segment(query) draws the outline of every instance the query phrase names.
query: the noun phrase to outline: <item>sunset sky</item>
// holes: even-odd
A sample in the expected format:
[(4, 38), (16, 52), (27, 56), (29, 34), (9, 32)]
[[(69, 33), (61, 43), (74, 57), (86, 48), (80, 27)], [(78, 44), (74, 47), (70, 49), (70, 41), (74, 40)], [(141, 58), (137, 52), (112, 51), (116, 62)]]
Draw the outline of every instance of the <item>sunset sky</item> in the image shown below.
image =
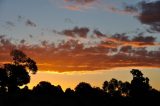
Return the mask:
[(31, 82), (28, 86), (32, 87), (41, 81), (49, 81), (53, 84), (57, 85), (60, 84), (64, 89), (68, 87), (74, 88), (79, 82), (83, 81), (91, 83), (91, 85), (100, 87), (105, 80), (110, 80), (112, 77), (124, 81), (129, 81), (133, 78), (129, 70), (136, 68), (141, 69), (145, 76), (150, 78), (150, 82), (153, 87), (160, 90), (160, 13), (160, 0), (0, 0), (0, 65), (11, 62), (10, 51), (14, 49), (20, 49), (30, 57), (36, 61), (39, 68), (37, 75), (31, 75)]

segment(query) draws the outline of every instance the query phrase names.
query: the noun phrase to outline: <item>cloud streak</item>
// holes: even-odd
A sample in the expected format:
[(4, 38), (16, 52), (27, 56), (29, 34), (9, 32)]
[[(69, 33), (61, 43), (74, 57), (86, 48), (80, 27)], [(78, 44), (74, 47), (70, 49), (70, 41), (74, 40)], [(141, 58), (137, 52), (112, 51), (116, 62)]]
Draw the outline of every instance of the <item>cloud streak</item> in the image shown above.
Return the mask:
[(137, 8), (136, 8), (133, 6), (129, 6), (125, 4), (124, 7), (123, 5), (121, 9), (116, 7), (119, 7), (115, 4), (102, 4), (103, 9), (102, 7), (102, 9), (107, 10), (105, 11), (117, 14), (126, 15), (130, 15), (137, 16), (138, 14)]
[(74, 11), (82, 11), (87, 10), (94, 7), (92, 6), (97, 3), (99, 0), (63, 0), (65, 4), (64, 7), (66, 9)]
[[(73, 39), (69, 39), (65, 41), (63, 41), (57, 44), (51, 43), (47, 41), (42, 41), (41, 44), (37, 45), (31, 45), (33, 44), (28, 45), (25, 40), (22, 39), (18, 44), (16, 44), (12, 43), (12, 39), (7, 38), (5, 35), (1, 35), (0, 38), (0, 64), (7, 62), (11, 60), (9, 53), (12, 49), (19, 49), (25, 52), (28, 56), (29, 56), (36, 60), (40, 70), (46, 70), (62, 72), (71, 71), (85, 71), (102, 70), (114, 68), (119, 67), (140, 66), (155, 67), (159, 67), (160, 57), (160, 50), (149, 50), (146, 48), (152, 45), (153, 46), (157, 46), (156, 42), (156, 38), (155, 38), (151, 36), (137, 36), (130, 38), (127, 35), (123, 34), (114, 34), (116, 35), (109, 36), (105, 35), (101, 41), (93, 46), (87, 46), (82, 42), (79, 40)], [(82, 33), (79, 33), (79, 29), (82, 29), (80, 28), (76, 29), (76, 31), (71, 29), (71, 33), (72, 31), (78, 32), (75, 34), (79, 34), (80, 37)], [(85, 39), (89, 39), (86, 36), (89, 31), (85, 32)], [(160, 47), (159, 44), (158, 47)]]
[(77, 11), (81, 11), (81, 7), (73, 5), (71, 5), (63, 7), (66, 8), (68, 10)]
[(136, 8), (133, 6), (128, 6), (128, 5), (124, 3), (120, 4), (122, 5), (122, 8), (119, 7), (119, 5), (118, 7), (116, 3), (111, 3), (113, 4), (100, 0), (64, 0), (64, 8), (68, 10), (75, 11), (83, 11), (95, 9), (99, 9), (105, 11), (113, 13), (120, 14), (125, 15), (123, 14), (134, 15), (134, 16), (138, 15), (137, 8)]
[(100, 46), (108, 47), (109, 45), (111, 46), (112, 44), (112, 47), (116, 48), (116, 47), (121, 45), (122, 46), (128, 46), (137, 47), (141, 47), (156, 46), (160, 46), (160, 43), (155, 41), (156, 38), (152, 36), (143, 36), (141, 35), (135, 36), (131, 39), (127, 38), (129, 37), (124, 35), (118, 34), (116, 34), (112, 36), (108, 38), (107, 37), (105, 41), (102, 41), (102, 45)]
[(97, 0), (65, 0), (63, 1), (73, 3), (85, 5), (86, 4), (92, 3), (96, 1), (99, 1)]

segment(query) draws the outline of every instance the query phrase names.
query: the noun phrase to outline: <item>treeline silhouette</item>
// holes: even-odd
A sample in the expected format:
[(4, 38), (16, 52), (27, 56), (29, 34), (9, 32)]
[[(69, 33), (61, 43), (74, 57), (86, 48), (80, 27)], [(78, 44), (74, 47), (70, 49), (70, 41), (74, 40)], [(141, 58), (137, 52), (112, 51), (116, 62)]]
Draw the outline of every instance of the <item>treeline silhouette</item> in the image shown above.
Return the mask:
[[(13, 106), (11, 105), (18, 106), (66, 106), (64, 105), (71, 106), (115, 106), (119, 105), (126, 106), (136, 106), (145, 105), (160, 106), (160, 91), (157, 90), (151, 87), (149, 83), (149, 78), (143, 76), (143, 74), (140, 70), (136, 69), (133, 69), (130, 71), (133, 76), (133, 79), (129, 82), (123, 82), (119, 80), (113, 78), (109, 81), (104, 81), (102, 88), (98, 87), (93, 87), (88, 83), (84, 82), (80, 82), (75, 88), (76, 89), (67, 88), (64, 92), (62, 89), (60, 85), (56, 86), (51, 84), (50, 82), (42, 81), (31, 89), (30, 89), (26, 86), (25, 85), (29, 83), (30, 79), (29, 72), (36, 74), (36, 73), (38, 69), (35, 61), (28, 57), (21, 51), (17, 50), (12, 50), (11, 54), (13, 61), (13, 62), (9, 64), (4, 64), (0, 69), (0, 106)], [(23, 85), (25, 86), (23, 87), (19, 87)]]

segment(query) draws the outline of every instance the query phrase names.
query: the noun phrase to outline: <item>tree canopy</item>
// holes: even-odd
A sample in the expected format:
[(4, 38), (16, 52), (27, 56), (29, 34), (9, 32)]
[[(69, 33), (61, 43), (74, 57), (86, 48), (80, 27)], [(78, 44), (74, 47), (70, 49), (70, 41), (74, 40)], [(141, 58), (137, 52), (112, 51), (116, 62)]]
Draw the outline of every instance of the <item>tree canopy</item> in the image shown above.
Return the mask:
[(1, 89), (2, 89), (6, 92), (14, 92), (18, 90), (20, 85), (21, 86), (27, 84), (30, 82), (30, 76), (29, 74), (30, 70), (34, 75), (36, 73), (38, 69), (35, 61), (28, 57), (27, 56), (26, 54), (19, 50), (15, 49), (16, 50), (12, 50), (10, 54), (13, 60), (13, 62), (8, 64), (4, 64), (3, 67), (0, 68), (0, 85)]

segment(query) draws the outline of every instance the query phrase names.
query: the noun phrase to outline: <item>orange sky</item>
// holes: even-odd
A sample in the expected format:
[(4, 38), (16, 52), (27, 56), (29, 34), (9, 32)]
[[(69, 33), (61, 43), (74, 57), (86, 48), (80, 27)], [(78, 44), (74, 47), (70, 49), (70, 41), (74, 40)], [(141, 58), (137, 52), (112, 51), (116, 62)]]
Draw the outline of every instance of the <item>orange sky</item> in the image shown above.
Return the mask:
[(73, 89), (74, 89), (76, 85), (80, 82), (87, 82), (91, 84), (93, 86), (102, 87), (103, 82), (106, 80), (108, 81), (112, 79), (110, 78), (115, 78), (122, 81), (129, 81), (129, 83), (132, 79), (132, 76), (130, 72), (132, 70), (130, 69), (136, 68), (141, 70), (144, 75), (144, 77), (148, 77), (150, 80), (150, 85), (155, 88), (159, 90), (160, 89), (160, 85), (159, 83), (160, 81), (159, 76), (160, 78), (160, 73), (159, 68), (140, 67), (139, 67), (129, 67), (125, 68), (115, 68), (110, 70), (106, 70), (90, 71), (83, 71), (79, 72), (75, 71), (71, 72), (65, 72), (61, 73), (49, 71), (40, 71), (35, 75), (31, 75), (31, 81), (28, 85), (30, 89), (34, 86), (41, 81), (48, 81), (55, 85), (61, 85), (63, 90), (64, 90), (69, 87)]

